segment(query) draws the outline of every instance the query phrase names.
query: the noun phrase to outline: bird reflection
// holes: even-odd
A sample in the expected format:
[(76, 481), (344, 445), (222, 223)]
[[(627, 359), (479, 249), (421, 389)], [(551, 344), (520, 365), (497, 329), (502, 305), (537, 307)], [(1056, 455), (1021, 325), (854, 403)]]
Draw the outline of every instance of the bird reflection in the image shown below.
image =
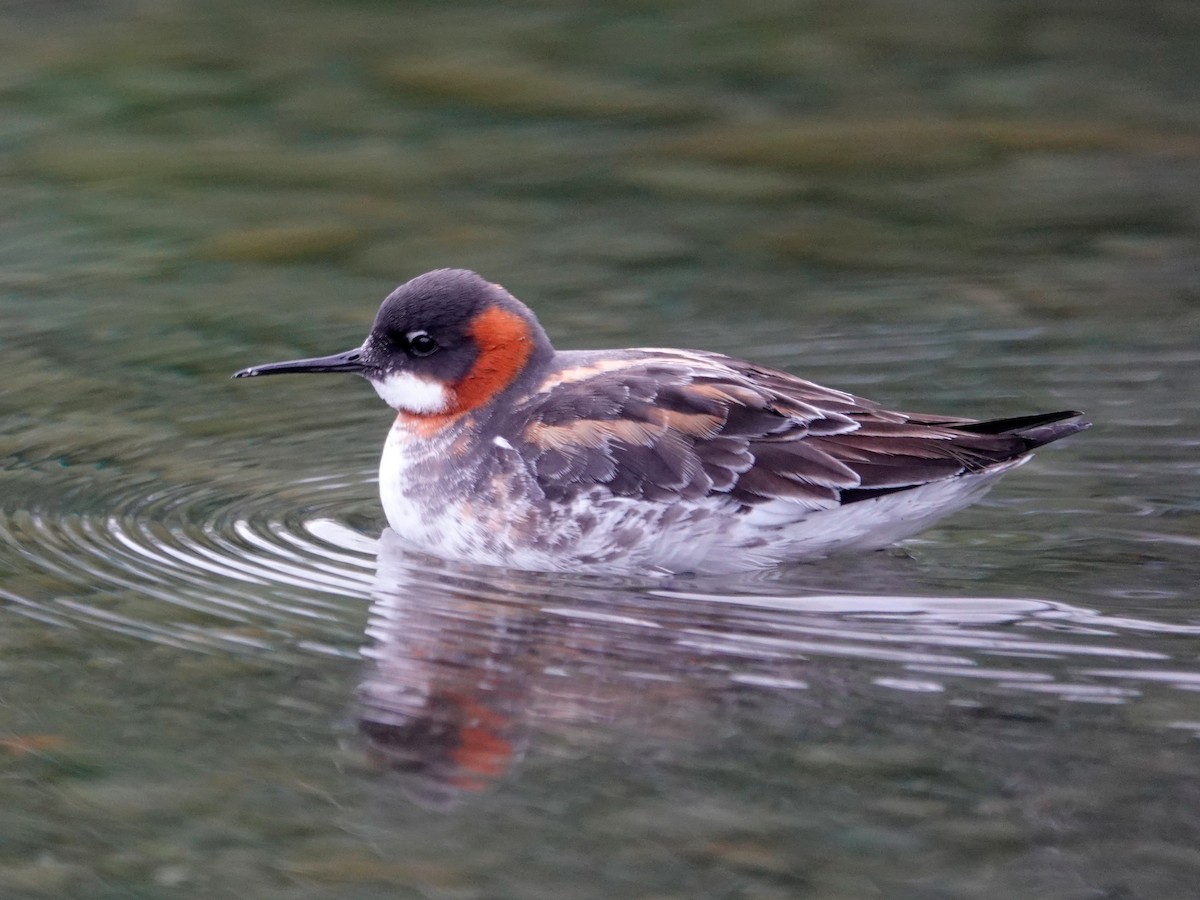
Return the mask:
[[(510, 776), (533, 739), (552, 743), (547, 732), (589, 725), (584, 741), (659, 739), (695, 743), (732, 728), (746, 697), (778, 699), (774, 712), (837, 728), (851, 716), (873, 721), (897, 715), (904, 692), (953, 698), (955, 707), (1006, 708), (1022, 698), (1056, 693), (1064, 700), (1124, 703), (1137, 689), (1095, 685), (1085, 672), (1104, 655), (1111, 667), (1164, 657), (1100, 639), (1117, 628), (1162, 628), (1048, 600), (931, 596), (894, 590), (912, 574), (906, 560), (876, 555), (853, 568), (810, 566), (803, 571), (804, 591), (748, 582), (705, 592), (676, 583), (652, 585), (461, 566), (414, 554), (390, 531), (381, 537), (366, 656), (370, 666), (360, 689), (359, 726), (369, 760), (398, 776), (413, 799), (425, 806), (447, 807)], [(938, 716), (938, 704), (921, 707)]]
[(533, 652), (534, 632), (533, 616), (517, 607), (494, 606), (473, 596), (468, 586), (426, 577), (400, 567), (397, 554), (381, 552), (381, 576), (367, 632), (373, 643), (364, 651), (374, 668), (361, 687), (360, 729), (373, 762), (412, 776), (410, 784), (417, 799), (434, 806), (449, 803), (462, 793), (479, 791), (506, 773), (520, 753), (524, 740), (520, 722), (528, 694), (528, 678), (521, 661)]
[(405, 775), (415, 800), (439, 807), (486, 788), (506, 774), (523, 753), (532, 723), (634, 721), (649, 703), (667, 702), (680, 688), (669, 671), (683, 660), (660, 654), (671, 645), (658, 623), (631, 617), (621, 599), (634, 594), (550, 576), (455, 566), (411, 555), (395, 535), (386, 531), (380, 543), (378, 578), (367, 634), (372, 643), (363, 651), (372, 667), (361, 687), (359, 727), (371, 761)]
[[(727, 613), (718, 607), (654, 596), (625, 583), (461, 566), (411, 554), (394, 534), (386, 531), (380, 543), (377, 584), (368, 629), (370, 670), (361, 687), (359, 726), (371, 761), (402, 774), (417, 801), (439, 807), (486, 788), (509, 772), (527, 747), (531, 731), (548, 725), (618, 723), (620, 728), (678, 737), (708, 719), (694, 714), (731, 685), (730, 673), (739, 650), (705, 641), (730, 628)], [(796, 671), (806, 665), (799, 653), (752, 650), (756, 667), (769, 666), (781, 686), (804, 687)], [(770, 633), (771, 625), (765, 622), (748, 630)]]

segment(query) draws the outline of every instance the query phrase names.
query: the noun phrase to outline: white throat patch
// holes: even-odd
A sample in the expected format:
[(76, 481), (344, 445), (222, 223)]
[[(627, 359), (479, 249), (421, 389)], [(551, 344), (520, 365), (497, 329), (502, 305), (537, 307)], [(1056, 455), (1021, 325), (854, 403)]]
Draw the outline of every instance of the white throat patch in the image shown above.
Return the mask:
[(399, 411), (416, 414), (433, 414), (445, 412), (451, 407), (452, 395), (449, 389), (439, 382), (421, 378), (409, 372), (395, 372), (379, 380), (371, 379), (371, 384), (382, 399), (391, 407)]

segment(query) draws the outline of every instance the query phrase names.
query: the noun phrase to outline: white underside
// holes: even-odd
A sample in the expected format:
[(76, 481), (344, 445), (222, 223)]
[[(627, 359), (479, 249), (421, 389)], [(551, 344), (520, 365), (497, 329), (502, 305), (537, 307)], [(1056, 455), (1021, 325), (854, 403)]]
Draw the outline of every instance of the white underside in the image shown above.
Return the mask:
[[(1002, 474), (1028, 460), (1028, 456), (976, 474), (960, 476), (840, 506), (816, 510), (791, 501), (775, 500), (738, 515), (727, 497), (669, 504), (613, 497), (600, 489), (541, 514), (523, 508), (503, 509), (503, 499), (459, 493), (451, 480), (437, 503), (414, 502), (410, 473), (417, 462), (408, 434), (398, 425), (388, 437), (380, 467), (380, 496), (390, 526), (403, 540), (418, 549), (447, 558), (527, 570), (631, 574), (658, 572), (718, 574), (755, 569), (789, 560), (811, 559), (837, 553), (878, 549), (910, 536), (978, 500)], [(512, 447), (496, 442), (497, 451), (518, 458)], [(584, 533), (579, 523), (590, 516), (598, 521)], [(435, 448), (424, 447), (427, 460), (437, 455)]]

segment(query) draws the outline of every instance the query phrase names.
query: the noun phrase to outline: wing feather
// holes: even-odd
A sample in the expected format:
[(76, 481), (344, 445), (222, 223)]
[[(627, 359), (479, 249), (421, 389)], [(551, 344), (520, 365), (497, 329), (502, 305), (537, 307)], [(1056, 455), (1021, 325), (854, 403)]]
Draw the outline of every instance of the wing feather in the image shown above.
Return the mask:
[(816, 509), (982, 469), (1020, 455), (1028, 449), (1016, 434), (966, 430), (976, 421), (888, 412), (869, 401), (770, 369), (710, 353), (648, 350), (609, 356), (563, 354), (569, 364), (551, 374), (537, 390), (516, 403), (504, 437), (520, 451), (546, 498), (561, 499), (601, 485), (616, 495), (653, 500), (721, 496), (746, 507), (783, 499)]

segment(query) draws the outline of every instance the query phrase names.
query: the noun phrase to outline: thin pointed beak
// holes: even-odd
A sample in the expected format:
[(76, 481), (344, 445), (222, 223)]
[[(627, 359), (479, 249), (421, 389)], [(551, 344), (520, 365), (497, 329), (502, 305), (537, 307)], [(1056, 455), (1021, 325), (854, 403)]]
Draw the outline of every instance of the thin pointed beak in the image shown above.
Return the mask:
[(328, 372), (345, 372), (359, 374), (364, 374), (368, 367), (364, 361), (362, 348), (356, 348), (349, 351), (329, 356), (271, 363), (245, 368), (234, 373), (233, 378), (242, 378), (273, 374)]

